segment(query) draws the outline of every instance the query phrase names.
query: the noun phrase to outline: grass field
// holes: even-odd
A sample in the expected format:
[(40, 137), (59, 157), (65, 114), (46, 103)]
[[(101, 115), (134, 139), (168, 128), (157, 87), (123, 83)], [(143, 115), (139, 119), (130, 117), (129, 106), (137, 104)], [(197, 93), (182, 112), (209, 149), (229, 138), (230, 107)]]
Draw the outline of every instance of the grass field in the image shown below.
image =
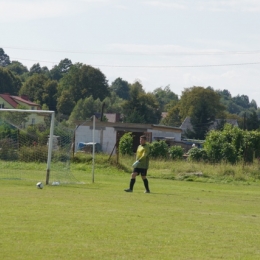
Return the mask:
[(150, 182), (151, 194), (143, 194), (144, 189), (141, 179), (137, 178), (134, 193), (126, 193), (122, 190), (128, 187), (130, 175), (111, 166), (100, 164), (96, 164), (95, 175), (95, 182), (91, 183), (91, 166), (79, 165), (74, 166), (73, 172), (85, 180), (85, 184), (75, 184), (55, 186), (44, 186), (43, 190), (36, 189), (35, 182), (19, 180), (0, 180), (0, 258), (5, 259), (136, 259), (260, 259), (260, 209), (258, 205), (260, 200), (260, 184), (256, 182), (243, 182), (222, 183), (198, 181), (182, 181), (162, 178), (163, 170), (159, 173), (156, 166), (151, 172)]

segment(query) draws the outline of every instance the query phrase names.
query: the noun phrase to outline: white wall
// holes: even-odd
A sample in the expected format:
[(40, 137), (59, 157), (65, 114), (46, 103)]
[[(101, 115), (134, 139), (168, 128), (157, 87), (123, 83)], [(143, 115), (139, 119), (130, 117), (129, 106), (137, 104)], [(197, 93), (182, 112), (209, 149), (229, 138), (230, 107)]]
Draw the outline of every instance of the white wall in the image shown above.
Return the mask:
[[(102, 151), (105, 153), (111, 153), (115, 145), (116, 141), (116, 132), (113, 127), (106, 127), (103, 129), (96, 129), (94, 132), (94, 142), (100, 143), (102, 147)], [(80, 126), (76, 129), (75, 140), (75, 148), (77, 148), (79, 142), (83, 142), (87, 143), (88, 142), (93, 142), (93, 133), (92, 128), (91, 130), (89, 126)]]
[[(101, 129), (96, 129), (94, 134), (95, 138), (95, 142), (100, 143), (102, 147), (102, 151), (105, 153), (110, 154), (112, 151), (116, 143), (116, 132), (114, 128), (112, 127), (105, 127)], [(80, 126), (76, 129), (75, 142), (75, 148), (77, 148), (79, 142), (93, 142), (93, 137), (92, 128), (91, 130), (89, 126)], [(176, 141), (181, 141), (181, 133), (171, 132), (164, 132), (156, 130), (148, 129), (149, 130), (147, 131), (152, 133), (152, 140), (153, 142), (155, 137), (174, 137)], [(115, 149), (114, 152), (115, 154)]]
[[(116, 132), (113, 127), (106, 127), (103, 131), (103, 139), (102, 146), (103, 152), (110, 154), (112, 151), (116, 143)], [(115, 154), (115, 149), (114, 152)]]

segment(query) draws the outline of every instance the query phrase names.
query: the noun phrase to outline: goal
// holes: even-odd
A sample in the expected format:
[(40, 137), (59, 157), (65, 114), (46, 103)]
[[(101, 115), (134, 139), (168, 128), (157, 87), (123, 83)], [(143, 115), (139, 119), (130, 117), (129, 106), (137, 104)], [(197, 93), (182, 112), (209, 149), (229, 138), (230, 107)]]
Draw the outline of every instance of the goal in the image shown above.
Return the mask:
[(34, 181), (41, 181), (47, 184), (68, 183), (82, 183), (72, 173), (70, 169), (70, 161), (72, 149), (72, 144), (74, 132), (74, 128), (69, 128), (60, 123), (55, 120), (55, 111), (39, 110), (9, 109), (0, 109), (0, 179), (14, 179)]

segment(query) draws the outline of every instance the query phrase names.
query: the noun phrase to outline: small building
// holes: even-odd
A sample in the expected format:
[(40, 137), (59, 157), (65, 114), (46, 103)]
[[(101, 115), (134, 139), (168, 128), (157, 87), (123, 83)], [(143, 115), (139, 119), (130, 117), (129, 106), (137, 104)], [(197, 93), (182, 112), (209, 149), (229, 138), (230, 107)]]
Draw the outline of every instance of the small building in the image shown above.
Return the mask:
[[(41, 110), (41, 109), (40, 105), (29, 100), (28, 95), (14, 96), (7, 93), (6, 93), (4, 94), (0, 94), (0, 110), (1, 108), (6, 109), (16, 109), (19, 105), (25, 107), (25, 109), (32, 110)], [(41, 123), (44, 119), (44, 115), (42, 114), (37, 114), (36, 113), (28, 115), (28, 125), (32, 125)]]
[[(180, 128), (161, 125), (149, 124), (144, 124), (122, 123), (118, 122), (114, 123), (106, 122), (102, 122), (96, 121), (94, 135), (94, 143), (101, 143), (102, 151), (109, 154), (116, 151), (115, 150), (118, 146), (120, 139), (125, 133), (130, 132), (133, 134), (133, 147), (134, 153), (139, 145), (139, 140), (141, 135), (146, 135), (148, 142), (152, 142), (158, 140), (158, 138), (169, 138), (173, 139), (177, 141), (181, 141), (181, 135), (182, 131)], [(93, 142), (93, 131), (92, 133), (93, 126), (93, 122), (86, 122), (81, 125), (78, 121), (78, 126), (75, 131), (75, 147), (77, 147), (80, 142), (88, 143), (89, 142)]]

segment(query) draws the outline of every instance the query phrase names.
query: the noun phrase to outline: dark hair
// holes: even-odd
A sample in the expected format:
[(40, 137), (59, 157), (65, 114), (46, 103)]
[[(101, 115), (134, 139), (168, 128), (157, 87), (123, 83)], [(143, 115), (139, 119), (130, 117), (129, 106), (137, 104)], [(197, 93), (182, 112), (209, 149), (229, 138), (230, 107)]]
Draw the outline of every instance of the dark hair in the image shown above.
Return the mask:
[(140, 136), (140, 138), (146, 140), (146, 136), (145, 135), (141, 135), (143, 136)]

